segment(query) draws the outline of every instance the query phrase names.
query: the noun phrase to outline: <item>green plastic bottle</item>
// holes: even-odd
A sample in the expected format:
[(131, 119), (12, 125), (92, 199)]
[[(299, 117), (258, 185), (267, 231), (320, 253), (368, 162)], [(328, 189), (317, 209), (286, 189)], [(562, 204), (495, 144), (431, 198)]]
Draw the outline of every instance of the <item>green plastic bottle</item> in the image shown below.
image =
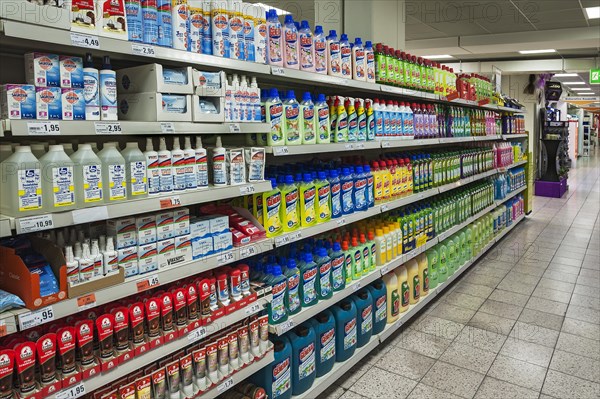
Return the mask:
[(334, 142), (348, 142), (348, 115), (345, 108), (344, 104), (340, 102), (340, 100), (336, 98), (334, 105), (335, 110), (336, 114), (335, 125), (335, 132), (331, 131), (334, 133)]
[(371, 260), (371, 251), (370, 246), (367, 242), (365, 235), (361, 232), (359, 239), (360, 240), (359, 247), (362, 247), (362, 271), (361, 275), (365, 275), (369, 273), (372, 269)]
[(285, 183), (281, 189), (282, 202), (281, 209), (281, 216), (283, 227), (283, 231), (286, 232), (294, 231), (300, 227), (299, 202), (299, 190), (295, 183), (292, 175), (285, 175)]
[(438, 285), (446, 281), (448, 276), (448, 250), (443, 241), (439, 246), (438, 251), (439, 256), (438, 277)]
[(438, 283), (438, 253), (435, 248), (431, 248), (426, 252), (429, 268), (429, 278), (430, 290), (435, 288)]
[(345, 280), (345, 284), (347, 285), (351, 284), (352, 280), (353, 280), (352, 276), (353, 254), (353, 248), (349, 247), (348, 241), (342, 241), (342, 250), (344, 254), (344, 260)]
[(466, 241), (466, 235), (464, 229), (459, 232), (458, 234), (458, 238), (460, 243), (460, 265), (464, 265), (466, 262), (470, 260), (470, 258), (468, 257)]
[(361, 278), (363, 274), (363, 246), (359, 244), (357, 237), (352, 237), (352, 267), (351, 272), (352, 280), (357, 280)]
[(325, 172), (318, 172), (318, 178), (315, 182), (317, 196), (316, 209), (316, 217), (317, 223), (322, 223), (331, 220), (331, 197), (330, 184), (326, 177), (327, 176)]
[(473, 240), (472, 229), (472, 225), (468, 225), (465, 231), (466, 244), (466, 248), (468, 259), (472, 259), (474, 255), (473, 248)]
[(279, 96), (277, 89), (271, 89), (269, 97), (265, 104), (266, 113), (265, 111), (266, 122), (270, 125), (270, 132), (267, 138), (267, 144), (270, 146), (280, 146), (285, 144), (285, 138), (283, 128), (284, 121), (283, 110), (283, 104)]
[(276, 179), (271, 179), (272, 190), (262, 194), (263, 212), (263, 227), (265, 228), (267, 237), (273, 237), (279, 235), (283, 230), (283, 226), (281, 220), (281, 192), (277, 187)]
[(455, 273), (456, 261), (456, 254), (455, 250), (456, 248), (454, 242), (452, 238), (449, 238), (443, 241), (447, 249), (447, 275), (450, 276)]
[(316, 216), (316, 188), (310, 173), (305, 173), (303, 176), (303, 183), (299, 185), (300, 208), (300, 222), (302, 227), (309, 227), (315, 225), (317, 221)]

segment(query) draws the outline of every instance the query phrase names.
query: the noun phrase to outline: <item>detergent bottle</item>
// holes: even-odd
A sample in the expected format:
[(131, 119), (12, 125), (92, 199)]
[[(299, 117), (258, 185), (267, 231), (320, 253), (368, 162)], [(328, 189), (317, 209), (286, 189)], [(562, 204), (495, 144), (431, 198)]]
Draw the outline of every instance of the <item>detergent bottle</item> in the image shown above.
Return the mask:
[(385, 283), (380, 279), (374, 281), (371, 285), (367, 286), (368, 289), (372, 298), (373, 314), (373, 327), (372, 334), (375, 335), (380, 334), (384, 329), (387, 322), (387, 293)]
[(282, 199), (281, 208), (281, 216), (283, 231), (286, 232), (294, 231), (300, 227), (299, 206), (299, 192), (298, 188), (295, 184), (294, 179), (292, 175), (285, 175), (285, 183), (281, 189), (281, 195)]
[(348, 131), (347, 142), (353, 142), (357, 141), (358, 137), (358, 117), (356, 109), (354, 105), (354, 102), (352, 98), (346, 98), (344, 104), (348, 117)]
[(299, 51), (298, 32), (295, 25), (292, 14), (286, 14), (285, 17), (283, 31), (284, 55), (284, 66), (288, 68), (295, 69), (299, 69)]
[(357, 312), (355, 304), (351, 299), (348, 298), (331, 307), (335, 319), (336, 329), (336, 362), (342, 362), (347, 360), (352, 357), (355, 351), (357, 342)]
[(299, 187), (300, 207), (301, 227), (309, 227), (316, 224), (316, 188), (310, 173), (305, 173), (303, 176), (303, 183)]
[(329, 35), (327, 38), (327, 72), (329, 75), (341, 77), (342, 76), (341, 67), (341, 59), (340, 44), (335, 30), (330, 30)]
[(313, 37), (308, 21), (302, 19), (299, 34), (299, 47), (300, 57), (299, 55), (300, 63), (300, 69), (306, 71), (315, 72), (315, 58), (314, 41)]
[(310, 323), (304, 323), (288, 333), (288, 337), (291, 343), (292, 349), (292, 395), (299, 395), (303, 393), (311, 387), (316, 376), (316, 355), (315, 351), (316, 345), (316, 335)]
[(366, 59), (365, 48), (363, 47), (361, 38), (357, 37), (351, 51), (352, 53), (352, 79), (357, 80), (366, 81), (366, 72), (365, 61)]
[(367, 244), (369, 248), (370, 256), (369, 265), (370, 263), (370, 271), (372, 271), (376, 269), (377, 265), (377, 258), (378, 244), (375, 240), (375, 233), (373, 230), (369, 230), (368, 233), (368, 240)]
[(446, 281), (448, 274), (448, 264), (447, 266), (448, 258), (448, 250), (444, 240), (438, 246), (438, 252), (439, 256), (438, 261), (438, 285)]
[(309, 320), (313, 328), (316, 337), (315, 341), (316, 345), (316, 377), (320, 377), (328, 373), (332, 368), (335, 362), (336, 349), (335, 342), (336, 333), (335, 328), (335, 320), (333, 314), (328, 310), (326, 310)]
[(283, 274), (280, 266), (278, 265), (273, 267), (273, 271), (272, 273), (273, 277), (270, 283), (272, 290), (273, 299), (268, 306), (269, 324), (273, 325), (282, 323), (287, 320), (288, 316), (287, 312), (288, 306), (288, 283), (287, 278)]
[(394, 270), (398, 280), (399, 307), (399, 312), (402, 313), (408, 310), (410, 303), (410, 288), (408, 282), (408, 274), (407, 269), (404, 264)]
[(295, 91), (291, 90), (287, 92), (286, 100), (283, 104), (283, 114), (284, 118), (283, 129), (283, 133), (285, 137), (285, 145), (300, 145), (302, 141), (300, 123), (300, 107), (295, 97)]
[(428, 269), (429, 275), (429, 288), (432, 289), (436, 288), (438, 283), (438, 253), (434, 246), (434, 248), (429, 249), (426, 253), (428, 265), (429, 271)]
[(318, 141), (316, 137), (317, 133), (315, 115), (315, 105), (313, 104), (311, 95), (308, 91), (303, 94), (303, 99), (300, 105), (300, 118), (301, 120), (299, 125), (300, 129), (300, 133), (302, 144), (314, 144)]
[(281, 337), (274, 337), (272, 340), (274, 347), (274, 361), (268, 366), (254, 374), (251, 378), (255, 384), (264, 388), (269, 398), (284, 399), (291, 399), (292, 395), (292, 347), (286, 336)]
[(332, 284), (332, 259), (328, 256), (327, 251), (324, 247), (320, 247), (317, 251), (317, 255), (315, 259), (319, 272), (319, 279), (318, 296), (319, 300), (322, 300), (331, 298), (333, 293)]
[(345, 284), (346, 286), (352, 283), (352, 273), (353, 255), (354, 253), (353, 248), (350, 247), (348, 241), (343, 241), (341, 247), (344, 254), (344, 266)]
[(334, 107), (336, 115), (335, 121), (335, 125), (334, 142), (348, 142), (348, 138), (349, 122), (347, 111), (345, 106), (343, 102), (336, 98), (334, 103)]
[(413, 258), (407, 262), (405, 264), (408, 275), (408, 284), (410, 292), (410, 303), (411, 305), (415, 304), (419, 301), (421, 292), (421, 282), (419, 278), (419, 268), (417, 260)]
[(373, 299), (368, 288), (363, 288), (354, 295), (350, 296), (355, 305), (357, 310), (357, 349), (365, 345), (370, 341), (373, 331)]
[(331, 130), (330, 113), (329, 108), (325, 100), (324, 94), (319, 94), (317, 98), (317, 102), (314, 106), (314, 125), (316, 133), (316, 143), (322, 144), (331, 142)]
[(341, 72), (341, 76), (348, 79), (352, 79), (352, 49), (348, 39), (347, 34), (342, 34), (340, 38), (339, 47), (340, 45), (340, 58)]
[(101, 166), (101, 161), (94, 153), (89, 144), (79, 144), (78, 151), (71, 155), (71, 159), (74, 164), (74, 177), (76, 200), (80, 207), (85, 207), (94, 206), (103, 201)]
[(456, 258), (457, 258), (455, 250), (456, 250), (455, 244), (453, 239), (451, 237), (443, 241), (446, 246), (447, 250), (447, 275), (450, 276), (455, 272), (456, 262)]
[(282, 26), (277, 15), (276, 10), (271, 9), (267, 13), (267, 33), (268, 37), (267, 54), (268, 55), (267, 59), (269, 65), (283, 66), (284, 63), (283, 58), (284, 55)]
[(367, 185), (367, 178), (361, 166), (357, 166), (355, 170), (354, 179), (354, 207), (356, 211), (367, 211), (369, 204), (368, 205)]
[[(39, 159), (41, 174), (41, 191), (43, 208), (47, 213), (73, 209), (76, 207), (76, 200), (74, 178), (74, 163), (65, 152), (62, 145), (50, 145), (49, 151)], [(28, 171), (19, 175), (19, 186), (13, 187), (22, 191), (26, 181), (26, 174)], [(124, 186), (125, 180), (125, 172), (123, 169), (121, 178)], [(20, 191), (19, 195), (20, 199), (23, 194)], [(125, 188), (123, 186), (123, 196)]]
[(264, 193), (262, 198), (263, 210), (263, 227), (265, 228), (267, 237), (273, 237), (280, 234), (283, 230), (283, 226), (281, 222), (281, 192), (278, 188), (276, 179), (271, 179), (272, 190)]
[(357, 116), (358, 131), (357, 132), (357, 141), (367, 141), (367, 118), (366, 111), (364, 105), (364, 100), (360, 99), (356, 99), (354, 105), (356, 110)]
[(270, 123), (270, 132), (267, 138), (267, 145), (274, 146), (284, 145), (286, 142), (286, 137), (284, 133), (284, 127), (283, 104), (281, 100), (277, 89), (271, 89), (268, 97), (265, 103), (265, 113), (266, 123)]
[(362, 246), (362, 262), (363, 260), (362, 269), (362, 275), (365, 275), (374, 270), (375, 266), (372, 267), (371, 262), (371, 252), (370, 243), (368, 243), (364, 234), (365, 233), (361, 233), (359, 237), (360, 246)]
[(341, 182), (339, 177), (339, 173), (337, 169), (331, 169), (329, 172), (329, 178), (331, 198), (331, 218), (338, 218), (343, 215), (342, 198)]
[(387, 323), (392, 323), (398, 320), (400, 311), (400, 301), (398, 285), (398, 279), (395, 272), (390, 272), (381, 277), (384, 283), (386, 288), (386, 317)]
[(418, 264), (418, 273), (419, 279), (421, 283), (421, 296), (426, 296), (429, 291), (429, 286), (430, 282), (429, 277), (429, 270), (428, 259), (427, 254), (423, 253), (418, 255), (416, 259)]
[(301, 311), (301, 307), (300, 292), (299, 288), (300, 284), (300, 270), (297, 268), (295, 260), (290, 258), (287, 262), (287, 267), (285, 273), (287, 280), (288, 287), (287, 288), (287, 296), (288, 294), (287, 305), (288, 315), (293, 315)]
[(318, 179), (315, 183), (317, 193), (316, 214), (317, 223), (325, 222), (331, 219), (331, 199), (330, 184), (326, 177), (327, 176), (325, 172), (318, 172)]
[(304, 262), (300, 266), (300, 294), (302, 307), (309, 307), (315, 305), (318, 301), (318, 269), (317, 265), (313, 260), (313, 255), (310, 253), (305, 253), (303, 258)]
[(343, 290), (346, 285), (345, 260), (345, 256), (342, 250), (339, 242), (334, 242), (330, 257), (331, 262), (332, 288), (334, 292)]
[(351, 243), (353, 248), (352, 259), (352, 280), (356, 280), (360, 279), (363, 273), (363, 247), (359, 244), (357, 236), (354, 236)]
[(341, 185), (341, 194), (342, 214), (345, 215), (352, 214), (354, 211), (354, 181), (353, 176), (349, 168), (342, 168)]
[(314, 71), (321, 74), (328, 74), (328, 66), (327, 62), (328, 52), (328, 45), (327, 40), (323, 31), (323, 27), (320, 25), (316, 25), (313, 38), (314, 56)]
[(375, 122), (376, 124), (374, 109), (374, 105), (372, 100), (368, 99), (365, 101), (365, 105), (366, 125), (367, 141), (371, 141), (375, 140), (376, 136), (376, 129)]

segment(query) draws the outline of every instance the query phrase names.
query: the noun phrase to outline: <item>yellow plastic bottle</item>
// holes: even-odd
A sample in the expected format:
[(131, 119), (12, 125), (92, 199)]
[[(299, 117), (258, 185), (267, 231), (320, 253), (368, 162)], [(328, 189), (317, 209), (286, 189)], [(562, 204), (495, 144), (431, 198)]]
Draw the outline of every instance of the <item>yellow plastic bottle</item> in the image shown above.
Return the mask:
[(295, 184), (293, 176), (287, 175), (285, 178), (285, 183), (281, 190), (282, 201), (281, 208), (281, 217), (284, 232), (294, 231), (300, 227), (299, 206), (299, 192), (298, 188)]
[(376, 253), (376, 261), (378, 266), (382, 266), (383, 264), (387, 263), (387, 242), (382, 229), (378, 227), (375, 231)]
[(262, 223), (263, 221), (264, 223), (263, 212), (263, 193), (257, 193), (252, 195), (252, 211), (255, 218)]
[(407, 271), (405, 265), (402, 265), (394, 270), (397, 277), (398, 282), (398, 286), (400, 301), (400, 313), (407, 311), (409, 309), (410, 301), (410, 288), (408, 284), (408, 276)]
[(388, 201), (391, 197), (391, 175), (388, 169), (387, 170), (387, 165), (385, 161), (381, 161), (380, 163), (381, 167), (380, 171), (382, 175), (383, 185), (383, 194), (382, 198), (384, 201)]
[(311, 176), (312, 175), (307, 173), (303, 175), (303, 183), (299, 187), (300, 207), (301, 227), (309, 227), (316, 224), (316, 188)]
[(394, 223), (394, 228), (396, 229), (398, 236), (398, 237), (397, 252), (396, 250), (397, 256), (403, 255), (402, 254), (402, 245), (403, 241), (402, 230), (399, 222), (397, 221), (395, 222)]
[(428, 295), (429, 289), (429, 274), (428, 259), (426, 254), (423, 253), (417, 256), (418, 270), (419, 279), (421, 283), (421, 296), (425, 296)]
[(383, 228), (383, 232), (386, 242), (386, 257), (387, 261), (391, 261), (393, 258), (393, 250), (392, 246), (393, 244), (392, 235), (390, 234), (389, 227), (385, 226)]
[(386, 286), (387, 296), (387, 323), (390, 324), (398, 320), (400, 312), (400, 300), (398, 286), (398, 280), (396, 275), (394, 272), (390, 272), (381, 277)]
[(390, 195), (391, 199), (395, 199), (399, 196), (399, 192), (398, 188), (399, 186), (396, 177), (397, 177), (396, 168), (393, 164), (392, 161), (387, 161), (388, 169), (390, 173)]
[(281, 193), (277, 186), (276, 179), (271, 179), (272, 190), (267, 192), (263, 193), (263, 225), (266, 231), (267, 237), (273, 237), (279, 235), (284, 230), (281, 221)]
[(395, 227), (394, 223), (389, 223), (388, 226), (389, 231), (392, 238), (392, 258), (390, 259), (395, 259), (398, 255), (397, 251), (398, 245), (398, 234)]
[(402, 181), (403, 173), (402, 168), (400, 164), (397, 164), (395, 160), (394, 163), (396, 163), (395, 167), (396, 174), (397, 194), (398, 197), (402, 197), (404, 194), (403, 185)]
[(405, 263), (405, 264), (408, 275), (408, 284), (410, 291), (410, 304), (415, 304), (419, 301), (420, 297), (420, 292), (421, 286), (419, 276), (419, 269), (418, 262), (414, 258)]
[(383, 197), (383, 177), (380, 169), (379, 164), (376, 160), (373, 164), (372, 173), (374, 181), (374, 193), (375, 203), (378, 204), (382, 201)]

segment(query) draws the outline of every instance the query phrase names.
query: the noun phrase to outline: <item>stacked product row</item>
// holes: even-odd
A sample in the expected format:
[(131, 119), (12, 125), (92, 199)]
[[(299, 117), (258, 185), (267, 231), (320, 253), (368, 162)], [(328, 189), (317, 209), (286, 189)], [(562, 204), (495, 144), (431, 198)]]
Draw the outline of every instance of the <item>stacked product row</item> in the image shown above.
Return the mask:
[(494, 191), (495, 199), (498, 200), (504, 199), (508, 194), (522, 187), (526, 186), (526, 174), (524, 168), (520, 167), (521, 168), (514, 168), (510, 170), (503, 174), (499, 174), (494, 180)]

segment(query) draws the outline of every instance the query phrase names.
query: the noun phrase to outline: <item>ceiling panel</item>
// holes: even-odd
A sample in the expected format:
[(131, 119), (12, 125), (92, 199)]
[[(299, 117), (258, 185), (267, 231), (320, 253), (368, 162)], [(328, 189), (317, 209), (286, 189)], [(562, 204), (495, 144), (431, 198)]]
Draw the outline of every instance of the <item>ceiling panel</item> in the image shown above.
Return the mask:
[(582, 7), (591, 7), (600, 6), (600, 1), (596, 0), (580, 0)]

